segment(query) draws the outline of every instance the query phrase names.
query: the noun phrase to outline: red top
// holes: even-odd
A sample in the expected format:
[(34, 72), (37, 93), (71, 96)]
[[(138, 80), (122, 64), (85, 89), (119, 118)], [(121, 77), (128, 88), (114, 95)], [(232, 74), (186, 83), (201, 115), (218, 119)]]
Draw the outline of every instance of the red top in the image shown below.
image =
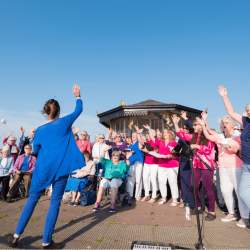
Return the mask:
[[(177, 142), (176, 141), (172, 141), (166, 144), (164, 140), (158, 140), (160, 139), (156, 140), (156, 143), (159, 148), (159, 154), (166, 155), (173, 155), (172, 152), (172, 151), (177, 144)], [(178, 158), (173, 158), (171, 159), (158, 159), (158, 163), (160, 167), (168, 168), (172, 168), (179, 167), (179, 162)]]
[(91, 154), (91, 143), (89, 141), (85, 140), (82, 140), (80, 139), (76, 141), (76, 143), (78, 147), (82, 154), (83, 153), (86, 151), (90, 153), (88, 154)]
[[(144, 163), (149, 164), (157, 164), (157, 160), (159, 160), (153, 156), (149, 154), (145, 153)], [(156, 142), (155, 142), (152, 140), (148, 140), (146, 143), (150, 145), (150, 146), (154, 148), (156, 146)]]

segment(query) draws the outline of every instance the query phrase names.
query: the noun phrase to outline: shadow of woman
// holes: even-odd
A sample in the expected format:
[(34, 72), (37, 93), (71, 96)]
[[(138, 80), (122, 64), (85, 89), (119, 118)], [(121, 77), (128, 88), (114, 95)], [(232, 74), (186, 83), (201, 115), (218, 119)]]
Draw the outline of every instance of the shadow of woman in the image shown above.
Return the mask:
[[(123, 211), (127, 211), (135, 208), (135, 204), (134, 203), (130, 206), (123, 207), (119, 208), (117, 212), (115, 213), (110, 213), (108, 208), (108, 204), (106, 203), (105, 203), (102, 208), (99, 212), (91, 212), (86, 215), (80, 217), (72, 220), (68, 223), (56, 228), (55, 230), (55, 234), (57, 234), (67, 229), (71, 228), (80, 223), (88, 219), (94, 218), (93, 219), (88, 225), (86, 225), (76, 232), (72, 234), (66, 238), (61, 242), (60, 243), (60, 248), (64, 248), (65, 245), (93, 228), (107, 219), (118, 213), (122, 213)], [(27, 249), (39, 249), (38, 247), (34, 246), (34, 243), (42, 238), (41, 234), (36, 236), (28, 236), (21, 238), (18, 244), (18, 248)], [(0, 236), (0, 242), (4, 245), (9, 246), (9, 244), (12, 238), (12, 234), (6, 234), (8, 235)]]
[(54, 231), (57, 233), (59, 232), (75, 225), (82, 221), (86, 220), (88, 218), (94, 218), (94, 220), (90, 223), (71, 235), (64, 239), (62, 242), (65, 245), (70, 242), (77, 238), (83, 234), (90, 230), (94, 227), (101, 223), (107, 219), (118, 213), (122, 213), (123, 211), (127, 211), (135, 208), (136, 205), (134, 203), (130, 206), (122, 207), (114, 214), (115, 213), (110, 213), (108, 207), (107, 209), (107, 204), (104, 205), (103, 209), (97, 212), (93, 212), (93, 213), (86, 216), (81, 217), (71, 221), (70, 223), (66, 224), (61, 227), (58, 228)]

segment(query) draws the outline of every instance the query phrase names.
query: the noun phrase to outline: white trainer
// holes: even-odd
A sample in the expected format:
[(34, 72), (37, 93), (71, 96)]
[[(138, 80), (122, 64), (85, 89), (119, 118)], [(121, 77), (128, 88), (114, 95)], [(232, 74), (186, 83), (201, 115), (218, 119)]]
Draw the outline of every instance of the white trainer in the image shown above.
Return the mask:
[(237, 221), (236, 220), (238, 219), (234, 216), (236, 215), (230, 214), (226, 215), (225, 217), (221, 218), (221, 221), (226, 223), (227, 222)]

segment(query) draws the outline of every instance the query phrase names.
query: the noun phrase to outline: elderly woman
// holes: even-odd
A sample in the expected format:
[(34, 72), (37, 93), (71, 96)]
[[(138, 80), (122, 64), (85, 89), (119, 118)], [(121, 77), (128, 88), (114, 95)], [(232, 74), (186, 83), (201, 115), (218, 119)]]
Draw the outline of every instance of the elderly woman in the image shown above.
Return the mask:
[(3, 143), (4, 145), (8, 145), (9, 146), (9, 150), (11, 155), (13, 158), (14, 162), (15, 162), (17, 158), (19, 153), (19, 149), (16, 143), (17, 139), (15, 136), (9, 135), (11, 136), (9, 136), (5, 138), (4, 137)]
[(5, 145), (2, 149), (2, 154), (0, 158), (0, 183), (2, 183), (2, 187), (1, 196), (4, 201), (7, 199), (7, 194), (9, 190), (10, 174), (12, 170), (13, 166), (13, 157), (11, 157), (10, 153), (10, 149), (8, 145)]
[(24, 154), (18, 156), (18, 157), (14, 165), (13, 171), (12, 172), (14, 175), (13, 181), (12, 181), (8, 195), (8, 199), (9, 201), (14, 197), (16, 196), (19, 185), (22, 179), (24, 180), (25, 193), (25, 197), (28, 197), (28, 193), (31, 179), (31, 176), (35, 166), (36, 161), (36, 157), (32, 155), (31, 156), (32, 151), (32, 147), (30, 144), (26, 144), (24, 148)]
[(104, 172), (103, 177), (100, 183), (96, 201), (95, 205), (93, 209), (94, 212), (98, 211), (100, 207), (100, 203), (105, 190), (108, 188), (111, 188), (111, 206), (109, 211), (111, 212), (111, 213), (116, 211), (115, 208), (116, 201), (118, 192), (118, 189), (122, 184), (125, 178), (126, 173), (127, 173), (129, 161), (128, 159), (131, 153), (127, 153), (126, 158), (126, 162), (124, 161), (120, 161), (121, 152), (117, 151), (113, 151), (111, 160), (108, 160), (104, 158), (101, 158), (101, 163), (103, 167)]
[(86, 164), (87, 165), (78, 170), (73, 174), (71, 176), (68, 180), (67, 185), (65, 189), (65, 193), (66, 192), (72, 191), (72, 195), (70, 205), (75, 206), (79, 205), (79, 201), (80, 199), (81, 193), (84, 189), (84, 188), (88, 186), (90, 182), (88, 177), (93, 176), (94, 176), (96, 171), (95, 164), (90, 158), (90, 154), (87, 150), (85, 153), (84, 151), (84, 156)]
[[(242, 126), (243, 130), (242, 129), (241, 140), (241, 158), (243, 162), (243, 164), (242, 173), (239, 182), (239, 195), (245, 205), (250, 209), (250, 183), (250, 146), (250, 104), (246, 105), (245, 113), (243, 116), (235, 112), (232, 104), (229, 98), (227, 90), (224, 86), (219, 86), (219, 87), (218, 91), (223, 100), (226, 110), (230, 117)], [(245, 228), (249, 225), (249, 220), (241, 219), (237, 224), (238, 227)]]
[(96, 141), (93, 146), (92, 151), (92, 155), (93, 159), (96, 164), (99, 163), (101, 158), (104, 157), (108, 159), (109, 159), (108, 153), (105, 149), (107, 148), (107, 145), (105, 141), (105, 136), (103, 134), (99, 134), (96, 139)]
[(224, 222), (236, 221), (235, 210), (234, 197), (233, 192), (235, 191), (238, 199), (238, 203), (241, 217), (244, 221), (248, 220), (250, 211), (244, 203), (238, 193), (241, 175), (242, 175), (242, 167), (243, 163), (241, 159), (239, 158), (238, 153), (240, 149), (240, 139), (235, 133), (235, 122), (228, 115), (222, 119), (221, 123), (221, 127), (223, 134), (219, 134), (214, 131), (210, 131), (207, 126), (203, 122), (203, 130), (206, 137), (217, 144), (219, 152), (218, 159), (218, 163), (220, 179), (221, 190), (229, 213), (227, 216), (221, 219), (223, 223)]
[(43, 109), (43, 113), (47, 116), (48, 122), (36, 129), (33, 146), (35, 155), (38, 155), (35, 168), (33, 173), (29, 196), (20, 216), (14, 236), (11, 242), (11, 247), (16, 247), (20, 238), (24, 231), (43, 192), (48, 186), (52, 185), (53, 190), (50, 202), (50, 205), (46, 219), (43, 237), (43, 241), (42, 245), (44, 249), (51, 248), (57, 248), (56, 244), (53, 242), (52, 237), (58, 216), (61, 202), (69, 174), (85, 165), (84, 159), (76, 144), (72, 131), (72, 125), (81, 113), (82, 111), (82, 101), (80, 98), (80, 88), (76, 85), (73, 89), (73, 94), (76, 98), (76, 106), (74, 112), (59, 119), (60, 113), (60, 106), (57, 100), (51, 99), (46, 102)]
[(80, 151), (83, 153), (87, 151), (90, 155), (91, 151), (91, 144), (89, 140), (89, 137), (87, 131), (82, 131), (80, 134), (80, 135), (77, 141), (76, 142), (77, 146), (78, 146)]

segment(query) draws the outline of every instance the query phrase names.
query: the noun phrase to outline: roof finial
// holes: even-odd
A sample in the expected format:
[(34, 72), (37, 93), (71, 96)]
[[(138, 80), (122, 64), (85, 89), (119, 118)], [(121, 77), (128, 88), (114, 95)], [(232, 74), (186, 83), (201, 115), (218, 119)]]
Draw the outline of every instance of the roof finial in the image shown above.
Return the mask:
[(120, 101), (120, 106), (126, 106), (126, 102), (123, 100)]

